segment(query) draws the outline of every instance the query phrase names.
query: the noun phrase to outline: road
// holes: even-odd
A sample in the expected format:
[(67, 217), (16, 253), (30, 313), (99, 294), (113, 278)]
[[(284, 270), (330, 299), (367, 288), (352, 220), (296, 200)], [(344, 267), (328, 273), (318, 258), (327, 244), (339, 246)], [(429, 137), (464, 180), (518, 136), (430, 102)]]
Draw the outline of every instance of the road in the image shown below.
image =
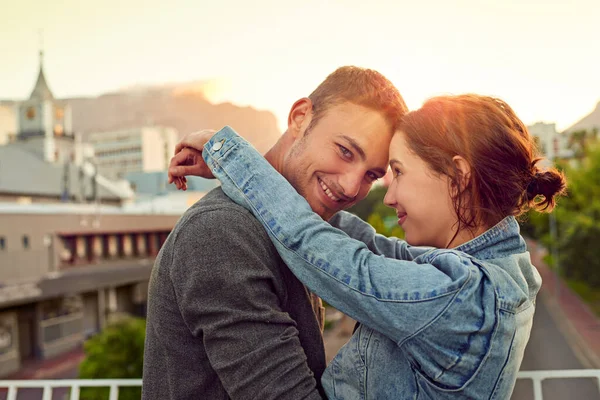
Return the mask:
[[(531, 337), (526, 350), (521, 370), (544, 370), (581, 369), (585, 368), (569, 345), (550, 312), (549, 303), (542, 296), (538, 296), (537, 307)], [(600, 392), (594, 379), (588, 378), (578, 379), (555, 379), (544, 381), (542, 387), (544, 400), (562, 400), (567, 399), (600, 400)], [(511, 400), (533, 400), (533, 390), (531, 381), (525, 380), (518, 380)]]

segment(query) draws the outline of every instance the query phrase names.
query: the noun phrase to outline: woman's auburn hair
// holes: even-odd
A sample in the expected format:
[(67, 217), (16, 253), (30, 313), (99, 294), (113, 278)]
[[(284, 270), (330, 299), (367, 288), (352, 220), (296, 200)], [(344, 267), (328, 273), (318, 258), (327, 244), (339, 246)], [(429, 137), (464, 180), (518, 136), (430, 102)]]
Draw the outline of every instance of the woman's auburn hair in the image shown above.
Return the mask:
[[(538, 150), (526, 127), (508, 104), (497, 98), (472, 94), (442, 96), (431, 98), (419, 109), (406, 114), (400, 124), (399, 129), (404, 135), (409, 148), (429, 165), (434, 172), (450, 176), (454, 208), (458, 218), (459, 228), (474, 228), (478, 225), (492, 226), (507, 216), (518, 216), (530, 209), (549, 212), (555, 207), (555, 197), (565, 193), (566, 180), (563, 174), (555, 168), (544, 169), (539, 165), (542, 158), (538, 156)], [(460, 156), (470, 165), (469, 177), (463, 177), (454, 160), (454, 156)]]

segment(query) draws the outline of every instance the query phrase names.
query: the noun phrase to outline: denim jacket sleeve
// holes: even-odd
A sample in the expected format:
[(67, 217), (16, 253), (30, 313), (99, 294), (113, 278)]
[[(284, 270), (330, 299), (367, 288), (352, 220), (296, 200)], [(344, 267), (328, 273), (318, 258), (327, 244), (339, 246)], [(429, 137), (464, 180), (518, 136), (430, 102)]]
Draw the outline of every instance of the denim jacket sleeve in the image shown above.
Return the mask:
[(341, 211), (336, 214), (328, 221), (332, 226), (341, 230), (352, 238), (360, 241), (366, 244), (373, 253), (390, 258), (405, 260), (410, 261), (419, 255), (431, 250), (431, 248), (411, 246), (405, 241), (395, 237), (387, 237), (377, 233), (372, 226), (355, 215), (345, 211)]
[(250, 144), (240, 137), (230, 127), (224, 127), (204, 146), (203, 157), (214, 174), (221, 182), (223, 191), (234, 201), (250, 210), (263, 225), (278, 251), (290, 269), (310, 290), (335, 307), (358, 321), (379, 331), (399, 343), (424, 329), (443, 312), (453, 300), (469, 283), (473, 268), (462, 260), (451, 253), (443, 253), (438, 256), (420, 257), (428, 262), (417, 262), (394, 259), (375, 254), (362, 242), (353, 239), (324, 221), (312, 211), (308, 203), (294, 189)]

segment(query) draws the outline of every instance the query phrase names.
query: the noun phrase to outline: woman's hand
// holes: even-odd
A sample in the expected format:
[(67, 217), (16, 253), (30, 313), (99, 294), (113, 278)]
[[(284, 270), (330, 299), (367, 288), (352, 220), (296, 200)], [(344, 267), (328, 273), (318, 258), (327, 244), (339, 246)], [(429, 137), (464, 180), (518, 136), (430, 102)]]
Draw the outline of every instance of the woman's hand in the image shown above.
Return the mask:
[(204, 146), (217, 131), (211, 130), (203, 130), (197, 132), (191, 133), (183, 137), (179, 143), (175, 146), (175, 155), (171, 160), (168, 172), (168, 182), (176, 185), (179, 190), (187, 190), (187, 184), (186, 175), (191, 175), (203, 177), (209, 179), (215, 178), (202, 158), (202, 151)]

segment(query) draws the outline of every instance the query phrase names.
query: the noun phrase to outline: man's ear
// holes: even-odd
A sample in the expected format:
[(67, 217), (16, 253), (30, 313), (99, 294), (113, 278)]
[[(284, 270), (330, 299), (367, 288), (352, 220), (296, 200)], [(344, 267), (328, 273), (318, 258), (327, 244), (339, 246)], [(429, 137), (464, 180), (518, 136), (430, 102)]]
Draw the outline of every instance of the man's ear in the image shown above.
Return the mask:
[(301, 98), (294, 103), (290, 111), (288, 118), (288, 130), (296, 140), (297, 139), (302, 136), (309, 125), (312, 118), (312, 101), (308, 98)]
[(453, 157), (453, 161), (457, 172), (458, 172), (457, 180), (459, 185), (458, 193), (462, 193), (470, 184), (471, 176), (471, 167), (467, 161), (462, 157), (457, 155)]

